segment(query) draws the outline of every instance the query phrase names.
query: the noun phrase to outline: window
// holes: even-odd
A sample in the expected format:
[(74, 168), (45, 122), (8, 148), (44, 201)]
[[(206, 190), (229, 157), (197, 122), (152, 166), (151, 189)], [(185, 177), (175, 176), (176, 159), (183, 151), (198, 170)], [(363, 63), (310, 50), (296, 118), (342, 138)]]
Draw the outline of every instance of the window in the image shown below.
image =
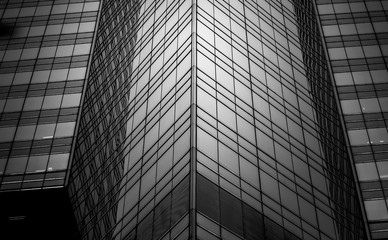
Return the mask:
[(24, 100), (26, 99), (22, 98), (16, 98), (14, 99), (7, 99), (7, 101), (5, 107), (4, 112), (12, 112), (21, 111), (23, 106)]
[(46, 170), (46, 168), (49, 156), (47, 155), (41, 155), (37, 156), (30, 156), (29, 159), (27, 166), (26, 172), (42, 172)]
[(50, 155), (49, 163), (48, 164), (47, 169), (48, 171), (52, 171), (63, 170), (67, 168), (67, 166), (69, 158), (69, 154), (67, 153), (63, 154), (58, 154)]
[(8, 161), (8, 162), (5, 173), (8, 174), (17, 174), (24, 173), (26, 168), (27, 161), (27, 157), (17, 157), (15, 158), (10, 158)]
[(361, 181), (365, 181), (378, 180), (378, 175), (376, 167), (376, 165), (373, 161), (373, 163), (364, 163), (356, 164), (357, 173), (358, 175), (358, 179)]
[(80, 93), (78, 94), (67, 94), (63, 96), (62, 104), (61, 108), (75, 107), (79, 106), (80, 102), (81, 95)]
[(384, 144), (388, 143), (388, 133), (386, 128), (377, 128), (375, 129), (367, 129), (369, 136), (370, 140), (370, 144)]
[(363, 201), (366, 209), (368, 220), (381, 220), (386, 219), (388, 218), (388, 214), (386, 202), (384, 199), (379, 200)]
[(0, 142), (7, 142), (12, 141), (16, 130), (16, 127), (6, 127), (4, 128), (0, 128)]
[(377, 98), (372, 98), (368, 99), (360, 99), (360, 103), (362, 112), (364, 113), (368, 113), (379, 112), (380, 110), (379, 104)]
[(32, 140), (35, 132), (36, 125), (30, 125), (28, 126), (19, 126), (16, 133), (15, 140), (18, 141), (28, 140)]
[(58, 123), (57, 126), (56, 130), (55, 135), (56, 138), (63, 137), (68, 137), (73, 135), (74, 134), (75, 122), (67, 122), (65, 123)]
[(57, 70), (52, 70), (50, 76), (49, 82), (55, 82), (62, 81), (66, 80), (69, 69), (55, 69)]
[(360, 105), (358, 101), (359, 100), (343, 100), (342, 102), (341, 100), (341, 105), (343, 113), (344, 114), (360, 114), (361, 112)]
[(41, 124), (43, 125), (38, 125), (36, 132), (35, 137), (34, 137), (36, 140), (47, 139), (53, 138), (55, 127), (56, 124)]
[(369, 141), (366, 130), (364, 129), (360, 130), (354, 130), (348, 131), (348, 135), (350, 140), (350, 144), (353, 146), (360, 145), (365, 145), (369, 144)]
[(51, 96), (45, 96), (43, 103), (42, 109), (51, 109), (60, 108), (62, 97), (62, 95), (55, 95)]

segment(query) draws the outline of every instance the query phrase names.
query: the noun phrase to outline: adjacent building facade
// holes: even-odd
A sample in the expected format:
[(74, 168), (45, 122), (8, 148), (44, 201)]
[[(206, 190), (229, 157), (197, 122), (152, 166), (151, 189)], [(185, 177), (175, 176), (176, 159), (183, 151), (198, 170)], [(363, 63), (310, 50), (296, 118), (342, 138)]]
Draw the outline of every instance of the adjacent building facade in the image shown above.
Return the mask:
[(328, 52), (333, 76), (342, 110), (342, 114), (349, 140), (350, 150), (356, 169), (363, 202), (365, 207), (370, 230), (373, 239), (388, 238), (388, 214), (387, 205), (388, 137), (387, 127), (388, 95), (388, 74), (387, 70), (388, 42), (388, 22), (387, 13), (388, 1), (317, 1), (317, 7)]
[[(386, 110), (387, 68), (385, 60), (385, 25), (387, 21), (384, 2), (340, 2), (297, 0), (268, 1), (262, 0), (227, 0), (91, 1), (87, 0), (33, 1), (20, 0), (1, 2), (1, 24), (9, 31), (0, 38), (0, 155), (0, 197), (2, 221), (10, 232), (21, 238), (27, 234), (16, 230), (23, 228), (42, 238), (52, 239), (53, 234), (64, 231), (63, 239), (332, 239), (382, 239), (388, 237), (385, 187), (387, 140)], [(55, 224), (54, 219), (67, 219), (64, 225)]]

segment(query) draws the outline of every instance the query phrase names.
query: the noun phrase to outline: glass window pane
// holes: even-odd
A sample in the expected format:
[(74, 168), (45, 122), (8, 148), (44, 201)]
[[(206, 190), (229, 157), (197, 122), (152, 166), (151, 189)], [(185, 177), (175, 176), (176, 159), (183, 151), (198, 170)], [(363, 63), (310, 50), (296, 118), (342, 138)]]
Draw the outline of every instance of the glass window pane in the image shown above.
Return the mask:
[(361, 71), (359, 72), (352, 72), (353, 78), (356, 85), (363, 84), (371, 84), (372, 82), (371, 77), (369, 71)]
[(69, 154), (67, 153), (63, 154), (60, 154), (50, 155), (50, 158), (49, 163), (47, 167), (47, 170), (50, 171), (62, 170), (67, 168), (67, 166), (69, 158)]
[(3, 128), (0, 128), (0, 142), (6, 142), (11, 141), (13, 140), (16, 129), (16, 127), (7, 127)]
[(26, 101), (24, 105), (23, 110), (24, 111), (38, 110), (41, 109), (44, 97), (28, 97), (30, 98), (26, 98)]
[(63, 96), (62, 104), (62, 108), (72, 107), (76, 107), (79, 106), (80, 103), (81, 93), (77, 94), (67, 94)]
[(59, 69), (55, 70), (52, 70), (50, 76), (49, 82), (53, 82), (62, 81), (66, 80), (69, 69)]
[(0, 74), (0, 86), (10, 86), (12, 82), (13, 78), (15, 74), (13, 73), (8, 73), (4, 74)]
[(7, 99), (7, 101), (5, 107), (4, 112), (12, 112), (21, 111), (23, 106), (24, 100), (24, 98), (17, 98), (13, 99)]
[(378, 179), (378, 175), (375, 163), (362, 163), (360, 164), (356, 164), (357, 174), (358, 172), (358, 177), (360, 181), (365, 181), (376, 180)]
[(89, 54), (90, 52), (91, 44), (77, 44), (79, 45), (75, 45), (74, 50), (74, 55), (78, 55)]
[(232, 150), (221, 143), (219, 143), (219, 164), (223, 166), (227, 169), (236, 174), (237, 175), (239, 175), (238, 161), (238, 157), (237, 153)]
[(364, 201), (364, 204), (366, 209), (368, 220), (378, 220), (387, 219), (388, 217), (388, 213), (386, 203), (386, 201), (382, 199), (383, 200), (378, 200)]
[(218, 186), (217, 186), (205, 178), (198, 174), (197, 175), (197, 203), (198, 211), (199, 211), (210, 218), (218, 222), (219, 222), (220, 213), (219, 204), (219, 190)]
[(378, 128), (374, 129), (368, 129), (369, 139), (370, 137), (370, 143), (373, 144), (384, 144), (388, 142), (388, 133), (386, 128)]
[(341, 105), (343, 112), (343, 114), (360, 114), (361, 112), (360, 105), (358, 101), (359, 100), (343, 100), (342, 102), (341, 100)]
[(19, 126), (16, 133), (15, 140), (19, 141), (28, 140), (32, 140), (35, 132), (36, 125), (31, 125), (29, 126)]
[(38, 156), (30, 156), (29, 159), (27, 167), (26, 172), (42, 172), (46, 170), (46, 168), (49, 156), (47, 155), (42, 155)]
[(49, 77), (50, 73), (50, 71), (49, 70), (46, 70), (42, 71), (36, 71), (33, 73), (33, 77), (32, 78), (31, 83), (43, 83), (48, 82)]
[(61, 46), (58, 46), (57, 51), (55, 57), (67, 57), (72, 55), (73, 53), (74, 45), (65, 45)]
[(38, 125), (37, 128), (36, 133), (34, 139), (40, 140), (41, 139), (48, 139), (53, 138), (55, 127), (56, 124), (44, 124), (42, 125)]
[(350, 130), (352, 131), (348, 131), (348, 135), (350, 140), (350, 144), (353, 146), (360, 145), (364, 145), (369, 144), (369, 139), (367, 135), (366, 130)]
[(15, 76), (14, 80), (12, 84), (12, 85), (16, 85), (27, 84), (29, 83), (31, 78), (32, 72), (18, 72), (20, 73), (16, 73)]
[(337, 87), (338, 86), (352, 85), (353, 83), (352, 77), (350, 72), (347, 72), (343, 73), (335, 73), (334, 76), (336, 83)]
[(76, 33), (78, 30), (79, 23), (72, 23), (68, 24), (64, 24), (62, 30), (62, 34), (67, 34)]
[(382, 180), (388, 180), (388, 162), (384, 161), (386, 162), (377, 162), (377, 164), (379, 175)]
[(235, 197), (229, 193), (222, 189), (220, 191), (220, 197), (221, 219), (221, 224), (241, 236), (243, 236), (242, 214), (242, 209), (241, 202)]
[(388, 97), (382, 97), (384, 98), (379, 98), (380, 105), (381, 107), (383, 112), (388, 112)]
[(27, 161), (27, 157), (19, 157), (15, 158), (10, 158), (7, 165), (5, 173), (8, 174), (15, 174), (24, 173), (26, 167)]
[(68, 137), (73, 135), (74, 134), (75, 122), (67, 122), (65, 123), (58, 123), (57, 126), (55, 134), (55, 137)]
[(367, 113), (380, 112), (380, 109), (379, 104), (377, 98), (372, 98), (368, 99), (360, 99), (360, 103), (361, 107), (363, 113)]
[(52, 58), (56, 55), (55, 54), (57, 48), (56, 46), (52, 46), (50, 47), (42, 47), (40, 50), (38, 58)]
[(55, 95), (53, 96), (45, 96), (43, 104), (42, 109), (52, 109), (59, 108), (61, 104), (62, 96), (63, 95)]
[(71, 68), (69, 72), (68, 80), (76, 80), (83, 79), (85, 77), (86, 69), (87, 68)]

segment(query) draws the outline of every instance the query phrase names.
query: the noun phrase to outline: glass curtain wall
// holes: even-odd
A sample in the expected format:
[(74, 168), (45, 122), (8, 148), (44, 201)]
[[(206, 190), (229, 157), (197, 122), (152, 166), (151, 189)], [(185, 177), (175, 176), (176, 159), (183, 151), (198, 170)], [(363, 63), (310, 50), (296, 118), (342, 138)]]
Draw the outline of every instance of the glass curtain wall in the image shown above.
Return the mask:
[(100, 1), (42, 1), (0, 1), (0, 21), (2, 32), (0, 39), (0, 191), (51, 187), (64, 185), (79, 107), (85, 79), (85, 75), (97, 18), (97, 13)]
[(345, 0), (332, 2), (323, 0), (317, 0), (317, 7), (337, 89), (343, 116), (355, 165), (356, 171), (371, 234), (373, 239), (384, 239), (388, 237), (388, 211), (387, 207), (388, 167), (388, 134), (387, 130), (388, 108), (388, 74), (387, 69), (388, 41), (388, 19), (387, 15), (388, 1), (349, 1)]

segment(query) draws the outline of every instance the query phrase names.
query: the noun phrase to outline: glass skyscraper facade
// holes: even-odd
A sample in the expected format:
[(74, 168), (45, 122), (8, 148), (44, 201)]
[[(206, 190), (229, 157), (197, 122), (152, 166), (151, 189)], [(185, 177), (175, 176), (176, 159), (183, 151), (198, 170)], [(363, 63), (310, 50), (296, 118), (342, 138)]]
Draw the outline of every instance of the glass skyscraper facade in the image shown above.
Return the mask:
[[(52, 235), (68, 230), (65, 239), (368, 239), (387, 238), (387, 213), (384, 181), (388, 168), (385, 163), (387, 150), (386, 95), (388, 77), (385, 59), (386, 4), (380, 1), (334, 2), (326, 0), (164, 0), (112, 1), (72, 0), (50, 1), (19, 0), (0, 2), (1, 28), (7, 30), (0, 38), (0, 207), (2, 220), (10, 232), (26, 228), (42, 238), (52, 239)], [(52, 223), (47, 234), (41, 225), (62, 217), (70, 223), (61, 228)], [(22, 204), (30, 196), (33, 206)]]
[(388, 166), (388, 134), (387, 130), (388, 92), (388, 74), (387, 70), (388, 42), (388, 20), (387, 15), (388, 1), (324, 1), (318, 0), (317, 6), (334, 78), (342, 110), (343, 117), (349, 139), (350, 151), (357, 170), (358, 181), (361, 191), (363, 203), (365, 207), (370, 230), (373, 239), (384, 239), (388, 237), (388, 212), (387, 208)]

